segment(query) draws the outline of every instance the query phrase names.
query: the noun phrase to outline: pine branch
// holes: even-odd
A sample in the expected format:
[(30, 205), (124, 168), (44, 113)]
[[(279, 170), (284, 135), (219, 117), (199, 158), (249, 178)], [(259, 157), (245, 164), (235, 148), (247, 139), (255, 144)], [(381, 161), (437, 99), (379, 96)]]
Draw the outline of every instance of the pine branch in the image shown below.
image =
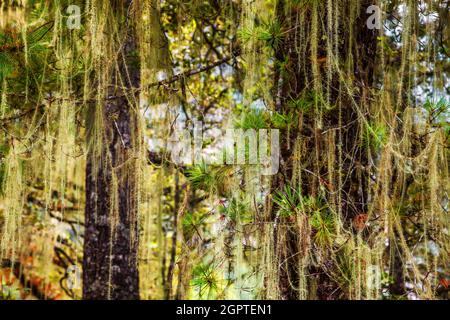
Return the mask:
[(11, 122), (15, 120), (17, 120), (24, 117), (42, 107), (44, 107), (44, 105), (39, 105), (35, 108), (31, 108), (28, 110), (22, 112), (22, 113), (12, 116), (8, 117), (0, 118), (0, 123), (4, 124), (5, 123)]
[(182, 79), (186, 78), (208, 71), (225, 63), (231, 60), (240, 55), (240, 49), (237, 48), (233, 50), (232, 54), (225, 57), (209, 65), (203, 66), (198, 69), (194, 69), (183, 72), (175, 75), (168, 79), (163, 80), (152, 83), (147, 86), (148, 88), (158, 86), (166, 86)]
[[(49, 21), (31, 31), (27, 35), (27, 42), (30, 44), (34, 44), (38, 42), (43, 39), (54, 26), (54, 21)], [(2, 44), (0, 47), (0, 51), (3, 52), (9, 51), (12, 52), (18, 51), (24, 48), (24, 44), (23, 40), (15, 40), (10, 43), (6, 44)]]

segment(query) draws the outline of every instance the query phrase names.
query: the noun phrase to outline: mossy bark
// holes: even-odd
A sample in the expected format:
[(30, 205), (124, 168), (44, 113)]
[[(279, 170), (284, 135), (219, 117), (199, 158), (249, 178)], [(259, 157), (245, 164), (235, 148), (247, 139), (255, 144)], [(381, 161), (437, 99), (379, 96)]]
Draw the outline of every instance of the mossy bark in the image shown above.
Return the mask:
[[(102, 106), (91, 107), (87, 114), (88, 142), (99, 137), (92, 132), (101, 129), (103, 137), (100, 150), (89, 149), (86, 170), (86, 196), (83, 274), (83, 299), (139, 299), (138, 244), (138, 212), (136, 163), (135, 148), (137, 143), (135, 135), (137, 128), (136, 109), (132, 105), (130, 95), (131, 89), (139, 87), (139, 66), (132, 58), (138, 48), (134, 29), (122, 20), (124, 33), (126, 37), (117, 59), (117, 68), (114, 68), (107, 102)], [(116, 1), (110, 4), (125, 18), (131, 1)], [(103, 120), (102, 128), (94, 128), (99, 124), (94, 120), (100, 116)], [(118, 83), (123, 83), (124, 89), (115, 89)]]
[[(346, 228), (352, 230), (352, 220), (356, 215), (367, 213), (367, 160), (366, 151), (361, 145), (361, 133), (362, 125), (358, 120), (359, 113), (368, 111), (370, 91), (373, 81), (374, 66), (376, 59), (376, 40), (377, 30), (370, 30), (366, 25), (366, 8), (371, 5), (370, 1), (364, 0), (359, 1), (356, 10), (352, 7), (356, 4), (345, 2), (338, 6), (340, 23), (338, 29), (328, 25), (333, 19), (326, 5), (309, 4), (307, 9), (297, 7), (284, 0), (278, 0), (277, 5), (277, 18), (285, 30), (300, 30), (296, 32), (287, 32), (282, 46), (275, 50), (276, 65), (275, 84), (273, 91), (276, 112), (287, 114), (293, 111), (291, 101), (311, 91), (316, 96), (327, 91), (328, 105), (339, 106), (339, 112), (328, 112), (320, 107), (308, 112), (299, 113), (299, 126), (282, 133), (280, 171), (272, 181), (272, 192), (283, 190), (285, 186), (300, 187), (302, 195), (318, 197), (321, 189), (341, 187), (342, 191), (336, 205)], [(299, 244), (305, 236), (296, 232), (296, 224), (285, 221), (286, 228), (277, 227), (275, 234), (275, 251), (278, 252), (280, 298), (285, 299), (299, 299), (299, 262), (303, 258)], [(308, 271), (310, 275), (308, 286), (309, 298), (333, 299), (346, 293), (340, 292), (339, 285), (324, 272), (321, 267), (311, 266)], [(337, 128), (339, 133), (335, 137), (334, 145), (335, 159), (341, 159), (341, 163), (334, 164), (340, 168), (333, 181), (328, 181), (330, 168), (327, 160), (326, 137), (323, 133)], [(338, 71), (333, 61), (336, 61), (347, 80), (352, 79), (352, 97), (343, 85)], [(300, 140), (302, 146), (301, 159), (295, 159), (295, 145)], [(349, 178), (339, 187), (338, 173), (351, 173)], [(299, 186), (295, 180), (295, 171), (301, 170), (302, 179)], [(276, 214), (277, 208), (272, 207), (271, 220), (281, 219)], [(323, 264), (332, 268), (333, 261), (324, 261)], [(352, 22), (349, 17), (352, 9), (356, 15)], [(338, 40), (330, 44), (328, 40), (337, 36)], [(299, 12), (302, 10), (308, 11), (299, 18)], [(355, 104), (366, 109), (357, 111)], [(303, 41), (299, 38), (299, 33), (307, 40)], [(328, 67), (332, 70), (327, 80)], [(352, 153), (352, 158), (344, 157)], [(337, 200), (327, 199), (331, 202)]]

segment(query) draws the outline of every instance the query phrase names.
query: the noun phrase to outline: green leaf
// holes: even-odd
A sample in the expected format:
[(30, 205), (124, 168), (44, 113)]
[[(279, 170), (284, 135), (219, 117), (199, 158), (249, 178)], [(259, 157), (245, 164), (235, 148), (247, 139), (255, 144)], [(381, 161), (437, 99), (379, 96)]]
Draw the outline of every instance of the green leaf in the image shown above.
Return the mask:
[(331, 244), (333, 237), (335, 229), (335, 220), (333, 214), (327, 211), (315, 210), (311, 218), (311, 225), (315, 231), (314, 239), (316, 243), (323, 246)]
[(235, 123), (235, 127), (238, 128), (246, 130), (251, 129), (259, 130), (260, 129), (264, 129), (269, 127), (267, 123), (268, 117), (266, 113), (260, 110), (251, 109), (247, 111), (242, 113), (240, 120), (239, 120)]
[(385, 126), (378, 124), (367, 124), (365, 129), (363, 132), (362, 143), (365, 148), (377, 151), (385, 145), (387, 139), (388, 133), (387, 129)]
[(8, 53), (4, 52), (0, 52), (0, 80), (5, 78), (11, 75), (15, 69), (16, 67), (16, 63), (14, 60)]
[(27, 37), (27, 41), (29, 46), (33, 45), (39, 42), (44, 39), (49, 32), (53, 27), (54, 23), (50, 21), (38, 27), (32, 31), (28, 33)]

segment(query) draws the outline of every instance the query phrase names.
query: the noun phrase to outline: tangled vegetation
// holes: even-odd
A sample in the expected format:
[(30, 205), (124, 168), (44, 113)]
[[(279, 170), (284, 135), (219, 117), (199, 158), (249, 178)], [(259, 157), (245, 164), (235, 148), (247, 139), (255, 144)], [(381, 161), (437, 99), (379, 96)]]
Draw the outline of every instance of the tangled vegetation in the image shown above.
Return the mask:
[[(450, 276), (449, 194), (450, 80), (450, 1), (444, 0), (82, 0), (4, 0), (0, 6), (0, 299), (448, 299)], [(234, 143), (221, 153), (226, 129), (242, 134), (243, 152)], [(179, 161), (178, 141), (188, 138), (191, 163)], [(270, 175), (260, 160), (266, 159), (268, 150), (279, 165)], [(255, 155), (250, 132), (257, 132), (254, 145), (265, 150)], [(261, 143), (272, 130), (278, 130), (269, 143)], [(273, 141), (279, 136), (279, 155)], [(239, 153), (248, 161), (240, 164)]]

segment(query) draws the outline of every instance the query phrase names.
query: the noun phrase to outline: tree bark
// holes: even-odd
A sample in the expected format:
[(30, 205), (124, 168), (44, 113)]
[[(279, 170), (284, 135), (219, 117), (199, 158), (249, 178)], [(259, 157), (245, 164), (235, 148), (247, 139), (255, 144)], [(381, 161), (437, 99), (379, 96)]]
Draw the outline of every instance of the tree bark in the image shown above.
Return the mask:
[[(368, 109), (368, 99), (373, 80), (374, 66), (376, 55), (376, 40), (377, 30), (369, 30), (366, 25), (366, 8), (372, 4), (367, 0), (360, 0), (354, 22), (341, 21), (338, 31), (339, 40), (337, 45), (338, 53), (332, 50), (339, 62), (346, 61), (349, 55), (353, 55), (353, 61), (347, 70), (340, 66), (347, 77), (353, 79), (352, 89), (356, 89), (350, 98), (337, 72), (333, 70), (331, 79), (327, 79), (326, 70), (332, 67), (331, 62), (332, 57), (328, 56), (326, 39), (334, 36), (327, 31), (328, 13), (326, 3), (322, 5), (310, 4), (308, 10), (312, 11), (304, 15), (302, 22), (298, 18), (298, 8), (293, 7), (287, 10), (288, 2), (281, 0), (277, 1), (277, 19), (283, 26), (283, 30), (288, 30), (282, 46), (275, 50), (275, 57), (280, 67), (275, 68), (275, 86), (273, 91), (276, 111), (286, 115), (293, 109), (289, 104), (292, 99), (300, 98), (309, 91), (318, 94), (310, 84), (314, 82), (313, 76), (314, 60), (324, 60), (318, 66), (322, 79), (319, 86), (325, 93), (327, 80), (331, 82), (329, 98), (330, 105), (341, 105), (341, 111), (323, 115), (322, 124), (318, 122), (319, 115), (317, 111), (302, 114), (302, 125), (297, 128), (293, 128), (281, 135), (281, 169), (272, 181), (272, 192), (282, 191), (285, 186), (299, 187), (293, 179), (293, 172), (295, 164), (294, 155), (294, 145), (299, 138), (305, 143), (301, 161), (304, 177), (300, 185), (302, 195), (318, 196), (319, 188), (326, 181), (328, 172), (325, 145), (323, 132), (335, 128), (346, 128), (340, 130), (343, 155), (355, 153), (353, 158), (343, 158), (341, 165), (342, 173), (352, 173), (342, 187), (342, 197), (336, 205), (340, 210), (346, 228), (352, 229), (352, 220), (356, 215), (367, 212), (367, 173), (363, 170), (367, 163), (366, 153), (361, 146), (360, 136), (361, 128), (357, 120), (360, 115), (352, 103), (352, 99), (359, 105), (364, 105), (365, 113)], [(298, 299), (297, 287), (299, 280), (299, 260), (302, 256), (299, 246), (302, 235), (297, 233), (295, 224), (286, 223), (284, 231), (279, 226), (275, 233), (275, 249), (278, 253), (279, 269), (279, 288), (282, 299)], [(320, 299), (334, 299), (334, 293), (339, 292), (339, 287), (324, 271), (317, 267), (311, 267), (309, 274), (315, 274), (314, 284), (309, 284), (311, 288), (316, 287), (314, 296)], [(297, 33), (291, 30), (301, 30), (305, 39), (318, 38), (317, 56), (313, 57), (309, 42), (300, 47)], [(347, 19), (352, 3), (345, 1), (339, 5), (340, 19)], [(312, 6), (317, 5), (318, 17), (318, 33), (313, 35)], [(270, 220), (279, 219), (276, 215), (277, 208), (273, 206)], [(284, 232), (283, 238), (278, 236), (278, 232)], [(335, 137), (335, 146), (340, 143)], [(339, 155), (337, 151), (334, 158), (338, 159)], [(349, 36), (352, 31), (353, 39)], [(280, 238), (284, 239), (280, 244)]]
[[(99, 137), (94, 134), (94, 130), (102, 130), (103, 139), (100, 150), (88, 149), (86, 172), (86, 196), (83, 271), (83, 299), (139, 299), (138, 244), (138, 211), (136, 173), (136, 160), (133, 152), (137, 141), (135, 136), (136, 128), (135, 110), (125, 96), (130, 89), (139, 87), (139, 66), (129, 58), (137, 49), (136, 35), (127, 15), (128, 9), (133, 1), (111, 1), (115, 13), (121, 17), (120, 21), (126, 25), (120, 27), (126, 37), (117, 59), (117, 66), (111, 75), (113, 85), (123, 81), (125, 89), (121, 93), (111, 86), (107, 95), (118, 97), (109, 101), (101, 108), (92, 106), (87, 115), (88, 143)], [(102, 128), (98, 128), (98, 124), (94, 119), (98, 116), (97, 112), (102, 113), (103, 123)]]

